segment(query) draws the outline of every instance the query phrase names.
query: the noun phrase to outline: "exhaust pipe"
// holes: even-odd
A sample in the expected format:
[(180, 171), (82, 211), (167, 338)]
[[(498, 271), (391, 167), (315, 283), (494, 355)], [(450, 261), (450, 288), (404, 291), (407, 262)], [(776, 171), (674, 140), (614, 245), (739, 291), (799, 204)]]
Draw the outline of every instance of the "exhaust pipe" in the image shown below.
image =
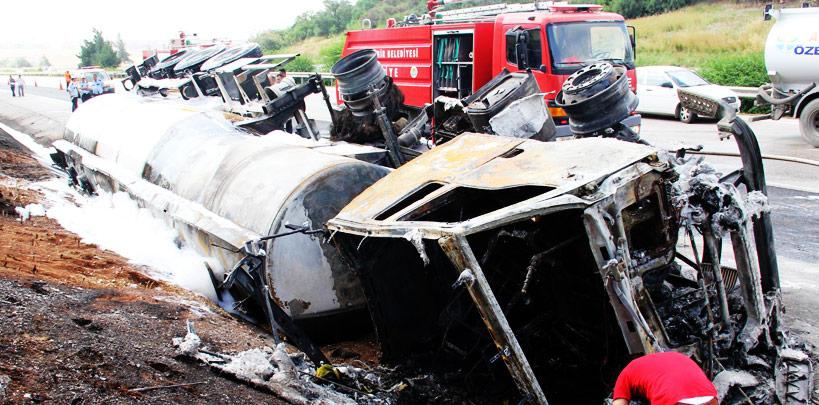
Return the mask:
[(365, 118), (373, 118), (383, 134), (385, 146), (393, 168), (398, 168), (407, 161), (403, 154), (389, 114), (398, 107), (390, 97), (393, 92), (398, 92), (377, 59), (377, 53), (371, 49), (357, 51), (341, 59), (332, 67), (331, 71), (336, 77), (340, 94), (342, 99), (354, 117)]
[(372, 114), (374, 108), (370, 93), (372, 88), (380, 101), (384, 102), (384, 97), (391, 86), (383, 68), (377, 59), (377, 53), (371, 49), (357, 51), (341, 59), (331, 68), (331, 72), (335, 75), (342, 100), (355, 116), (362, 117)]

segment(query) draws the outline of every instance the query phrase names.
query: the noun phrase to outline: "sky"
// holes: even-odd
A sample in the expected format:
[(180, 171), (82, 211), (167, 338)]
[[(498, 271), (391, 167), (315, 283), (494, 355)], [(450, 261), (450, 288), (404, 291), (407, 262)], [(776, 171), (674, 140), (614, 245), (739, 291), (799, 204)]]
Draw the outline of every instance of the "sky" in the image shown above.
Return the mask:
[[(52, 0), (3, 2), (5, 11), (13, 11), (13, 16), (7, 15), (0, 24), (0, 57), (9, 57), (17, 51), (23, 56), (42, 54), (62, 58), (62, 54), (71, 55), (78, 53), (82, 40), (91, 38), (93, 28), (99, 28), (107, 39), (114, 41), (119, 33), (130, 49), (137, 49), (149, 44), (158, 46), (177, 36), (180, 30), (190, 34), (196, 33), (203, 39), (215, 37), (243, 41), (263, 30), (287, 28), (303, 12), (321, 10), (322, 0), (283, 1), (279, 0), (250, 0), (218, 2), (183, 0), (145, 2), (100, 0), (64, 2)], [(151, 5), (137, 8), (138, 3)]]

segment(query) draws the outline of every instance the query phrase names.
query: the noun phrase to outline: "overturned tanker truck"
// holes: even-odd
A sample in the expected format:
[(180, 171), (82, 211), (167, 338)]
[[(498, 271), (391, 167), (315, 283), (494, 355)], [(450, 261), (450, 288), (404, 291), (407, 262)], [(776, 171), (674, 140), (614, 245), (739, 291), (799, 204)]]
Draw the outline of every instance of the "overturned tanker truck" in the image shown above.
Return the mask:
[[(349, 56), (337, 64), (345, 110), (333, 111), (333, 137), (350, 143), (264, 130), (268, 121), (292, 117), (293, 110), (261, 109), (248, 126), (225, 118), (225, 110), (160, 97), (98, 96), (71, 117), (54, 159), (82, 190), (123, 190), (177, 228), (181, 240), (206, 255), (217, 290), (237, 301), (236, 312), (271, 326), (274, 335), (283, 334), (317, 364), (327, 360), (300, 326), (306, 321), (327, 322), (333, 316), (367, 309), (385, 363), (433, 373), (471, 402), (594, 403), (609, 397), (618, 372), (635, 356), (660, 351), (676, 350), (692, 357), (718, 385), (722, 403), (805, 403), (811, 399), (813, 371), (808, 352), (781, 324), (782, 305), (762, 160), (754, 133), (731, 110), (714, 101), (681, 92), (681, 101), (702, 116), (720, 117), (719, 134), (734, 137), (742, 156), (742, 170), (723, 176), (685, 150), (668, 152), (649, 146), (622, 123), (637, 105), (622, 68), (605, 63), (587, 66), (568, 78), (556, 100), (569, 113), (572, 138), (557, 140), (542, 97), (526, 72), (505, 72), (464, 100), (440, 97), (415, 116), (405, 116), (400, 107), (401, 94), (382, 73), (373, 54)], [(267, 107), (278, 98), (256, 101)], [(365, 80), (354, 72), (370, 72)]]
[[(221, 297), (237, 304), (234, 308), (239, 315), (267, 323), (287, 335), (298, 344), (309, 342), (292, 320), (308, 321), (363, 310), (364, 304), (357, 278), (341, 261), (335, 249), (321, 242), (322, 225), (366, 187), (387, 173), (388, 169), (357, 159), (378, 152), (367, 146), (320, 143), (282, 132), (274, 136), (258, 137), (241, 130), (212, 110), (131, 96), (95, 100), (73, 114), (66, 127), (65, 138), (54, 143), (57, 152), (53, 159), (68, 172), (71, 183), (89, 193), (123, 191), (160, 217), (167, 219), (179, 232), (179, 239), (210, 259), (204, 265), (211, 273), (217, 292)], [(303, 350), (317, 362), (327, 360), (309, 343)]]

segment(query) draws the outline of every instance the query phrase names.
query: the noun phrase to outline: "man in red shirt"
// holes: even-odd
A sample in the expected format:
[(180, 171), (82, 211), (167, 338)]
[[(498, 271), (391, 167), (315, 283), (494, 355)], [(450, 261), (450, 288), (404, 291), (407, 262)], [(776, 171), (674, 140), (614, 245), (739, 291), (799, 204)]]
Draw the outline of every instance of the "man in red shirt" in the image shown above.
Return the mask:
[(650, 354), (633, 360), (623, 369), (616, 382), (613, 394), (613, 405), (627, 405), (631, 399), (646, 399), (653, 405), (675, 405), (679, 404), (712, 405), (718, 404), (716, 389), (697, 364), (685, 355), (675, 352), (665, 352)]

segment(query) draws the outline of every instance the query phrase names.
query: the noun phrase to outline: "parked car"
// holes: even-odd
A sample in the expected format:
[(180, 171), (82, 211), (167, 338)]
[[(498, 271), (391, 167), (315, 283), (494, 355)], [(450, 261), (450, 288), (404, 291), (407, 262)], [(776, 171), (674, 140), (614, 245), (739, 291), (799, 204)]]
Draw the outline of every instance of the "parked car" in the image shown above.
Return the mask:
[(713, 98), (721, 99), (738, 110), (740, 106), (740, 100), (736, 93), (728, 88), (710, 83), (692, 71), (681, 67), (671, 66), (648, 66), (636, 68), (637, 80), (637, 94), (640, 100), (636, 111), (642, 114), (653, 114), (674, 116), (684, 123), (689, 123), (696, 119), (696, 114), (681, 106), (676, 89), (681, 88)]
[(72, 78), (76, 78), (80, 79), (85, 78), (89, 82), (93, 81), (94, 75), (101, 78), (104, 83), (103, 90), (103, 94), (115, 92), (115, 87), (116, 83), (104, 69), (97, 67), (81, 67), (83, 68), (76, 69), (70, 72)]

